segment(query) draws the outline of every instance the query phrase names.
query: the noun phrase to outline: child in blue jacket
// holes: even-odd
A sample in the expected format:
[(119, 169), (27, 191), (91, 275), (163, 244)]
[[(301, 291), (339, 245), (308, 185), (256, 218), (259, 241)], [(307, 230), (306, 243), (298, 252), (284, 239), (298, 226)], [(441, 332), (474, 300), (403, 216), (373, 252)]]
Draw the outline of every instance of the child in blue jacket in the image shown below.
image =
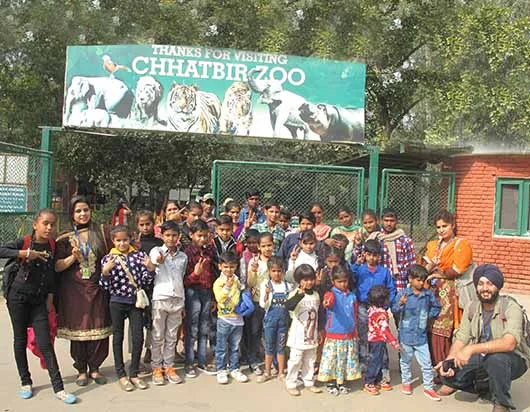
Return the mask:
[(356, 325), (357, 319), (357, 300), (354, 293), (349, 290), (350, 273), (340, 266), (335, 266), (331, 272), (333, 286), (330, 291), (324, 293), (323, 306), (326, 311), (326, 318), (325, 329), (326, 335), (321, 362), (317, 379), (322, 382), (328, 382), (327, 388), (329, 393), (334, 395), (347, 394), (350, 390), (344, 385), (346, 381), (352, 381), (361, 377), (358, 359), (358, 345)]
[(410, 286), (399, 294), (394, 303), (393, 308), (394, 313), (399, 313), (399, 339), (402, 350), (400, 360), (400, 365), (402, 381), (402, 392), (407, 395), (412, 394), (412, 378), (411, 367), (413, 354), (415, 356), (422, 370), (424, 393), (430, 400), (440, 401), (440, 398), (433, 389), (433, 372), (430, 353), (427, 338), (427, 330), (429, 321), (437, 317), (441, 311), (441, 306), (431, 291), (424, 288), (424, 283), (428, 276), (427, 270), (422, 266), (415, 264), (407, 268), (408, 280)]
[[(359, 356), (362, 372), (366, 371), (369, 362), (368, 335), (368, 295), (370, 290), (373, 286), (380, 285), (385, 286), (389, 291), (389, 301), (393, 302), (396, 295), (396, 289), (394, 280), (389, 270), (380, 264), (381, 246), (379, 241), (371, 239), (366, 241), (364, 247), (364, 253), (358, 257), (356, 263), (351, 264), (351, 268), (356, 286), (356, 293), (359, 306), (358, 321), (359, 349)], [(385, 355), (383, 374), (384, 380), (389, 382), (388, 356)]]

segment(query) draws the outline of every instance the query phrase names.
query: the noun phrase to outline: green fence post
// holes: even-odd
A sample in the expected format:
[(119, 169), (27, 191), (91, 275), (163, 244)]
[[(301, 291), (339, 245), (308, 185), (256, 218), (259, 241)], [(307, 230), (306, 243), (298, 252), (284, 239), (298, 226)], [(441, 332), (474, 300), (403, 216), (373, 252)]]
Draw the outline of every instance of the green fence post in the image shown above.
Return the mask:
[[(39, 207), (40, 209), (49, 207), (50, 203), (49, 195), (50, 189), (50, 180), (51, 166), (50, 164), (51, 160), (51, 156), (42, 154), (40, 161), (39, 190)], [(41, 132), (41, 150), (49, 152), (50, 150), (50, 142), (51, 132), (50, 128), (44, 127)]]
[(368, 194), (368, 208), (373, 210), (377, 210), (378, 185), (379, 165), (379, 157), (380, 151), (379, 147), (375, 146), (366, 146), (370, 156), (369, 159), (369, 171)]
[(218, 185), (219, 185), (218, 176), (217, 169), (218, 171), (218, 160), (213, 161), (213, 165), (211, 173), (211, 182), (212, 190), (213, 196), (214, 194), (216, 209), (215, 207), (216, 213), (216, 217), (219, 217), (220, 211), (220, 193)]

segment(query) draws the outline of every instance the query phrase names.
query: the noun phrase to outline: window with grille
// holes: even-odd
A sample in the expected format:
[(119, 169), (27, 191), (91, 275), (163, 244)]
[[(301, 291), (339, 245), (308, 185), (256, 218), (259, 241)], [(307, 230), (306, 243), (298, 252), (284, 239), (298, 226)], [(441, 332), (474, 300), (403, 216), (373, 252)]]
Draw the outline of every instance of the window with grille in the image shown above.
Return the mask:
[(499, 178), (496, 183), (495, 204), (495, 234), (518, 236), (530, 236), (530, 178), (524, 179), (519, 179)]

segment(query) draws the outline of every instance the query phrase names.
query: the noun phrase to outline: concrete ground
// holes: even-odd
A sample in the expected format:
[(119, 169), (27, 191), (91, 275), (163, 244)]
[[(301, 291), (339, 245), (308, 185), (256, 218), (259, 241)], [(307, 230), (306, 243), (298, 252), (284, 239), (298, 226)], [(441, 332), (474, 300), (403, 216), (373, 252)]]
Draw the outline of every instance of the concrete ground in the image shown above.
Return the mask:
[[(374, 397), (362, 392), (360, 381), (354, 382), (351, 394), (337, 397), (325, 393), (315, 394), (304, 392), (297, 398), (291, 397), (276, 379), (263, 384), (256, 384), (254, 376), (250, 375), (250, 381), (244, 384), (232, 383), (222, 386), (216, 383), (215, 377), (200, 375), (195, 379), (189, 379), (181, 385), (150, 386), (148, 390), (125, 393), (118, 386), (114, 372), (112, 354), (108, 357), (101, 370), (109, 379), (109, 384), (100, 387), (92, 383), (82, 389), (75, 384), (76, 376), (69, 353), (68, 341), (58, 340), (55, 346), (65, 384), (66, 390), (75, 393), (79, 399), (78, 404), (71, 406), (65, 405), (54, 398), (46, 371), (40, 369), (37, 359), (29, 354), (30, 366), (34, 383), (34, 397), (29, 400), (18, 399), (19, 381), (12, 350), (12, 332), (9, 318), (4, 301), (0, 303), (0, 329), (5, 331), (0, 342), (0, 412), (49, 411), (69, 410), (107, 412), (163, 411), (196, 412), (221, 411), (240, 412), (302, 411), (307, 412), (325, 411), (329, 412), (354, 410), (358, 412), (383, 411), (387, 408), (393, 412), (406, 411), (410, 412), (421, 411), (491, 411), (492, 405), (479, 400), (473, 395), (459, 393), (435, 403), (423, 396), (418, 368), (414, 368), (414, 394), (410, 396), (402, 395), (397, 362), (397, 353), (391, 350), (393, 390)], [(512, 394), (519, 411), (530, 411), (530, 373), (512, 384)], [(530, 309), (530, 296), (516, 296), (526, 308)]]

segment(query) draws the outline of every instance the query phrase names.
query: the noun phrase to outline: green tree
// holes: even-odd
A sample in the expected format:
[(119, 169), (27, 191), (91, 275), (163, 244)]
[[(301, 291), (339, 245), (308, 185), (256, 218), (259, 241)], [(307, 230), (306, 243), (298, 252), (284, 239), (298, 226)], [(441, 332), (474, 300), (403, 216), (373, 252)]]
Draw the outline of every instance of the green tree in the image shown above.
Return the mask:
[[(0, 17), (4, 23), (0, 28), (0, 128), (4, 140), (38, 146), (38, 125), (59, 125), (61, 121), (66, 46), (70, 44), (100, 44), (145, 43), (203, 45), (338, 59), (358, 59), (367, 62), (366, 109), (366, 136), (369, 143), (385, 145), (403, 141), (437, 143), (458, 140), (505, 141), (529, 141), (529, 12), (528, 1), (502, 0), (436, 0), (428, 2), (387, 0), (350, 1), (298, 0), (209, 1), (199, 0), (148, 0), (140, 2), (131, 0), (35, 0), (30, 2), (13, 0), (0, 7)], [(169, 147), (175, 139), (184, 150), (175, 151), (172, 161), (176, 168), (190, 167), (188, 152), (203, 151), (205, 161), (221, 155), (240, 159), (255, 160), (271, 158), (275, 160), (333, 162), (356, 154), (355, 150), (344, 146), (306, 145), (296, 142), (267, 142), (260, 148), (251, 144), (232, 148), (229, 143), (165, 135), (163, 139)], [(186, 172), (189, 182), (208, 177), (208, 170), (197, 168), (196, 173)], [(77, 156), (80, 171), (90, 157)], [(92, 149), (97, 153), (110, 142), (98, 142)], [(99, 170), (100, 165), (92, 163), (93, 171)], [(103, 180), (93, 172), (92, 179)], [(64, 163), (73, 165), (71, 156)], [(63, 139), (70, 145), (72, 137)], [(161, 153), (160, 163), (167, 154)]]
[(426, 140), (430, 142), (451, 141), (458, 140), (473, 143), (496, 143), (504, 145), (528, 143), (530, 139), (530, 27), (529, 7), (523, 11), (516, 6), (526, 2), (511, 2), (505, 5), (488, 2), (472, 2), (461, 9), (455, 19), (437, 38), (434, 47), (440, 55), (441, 69), (444, 82), (433, 89), (431, 104), (436, 110), (433, 123), (426, 130)]

